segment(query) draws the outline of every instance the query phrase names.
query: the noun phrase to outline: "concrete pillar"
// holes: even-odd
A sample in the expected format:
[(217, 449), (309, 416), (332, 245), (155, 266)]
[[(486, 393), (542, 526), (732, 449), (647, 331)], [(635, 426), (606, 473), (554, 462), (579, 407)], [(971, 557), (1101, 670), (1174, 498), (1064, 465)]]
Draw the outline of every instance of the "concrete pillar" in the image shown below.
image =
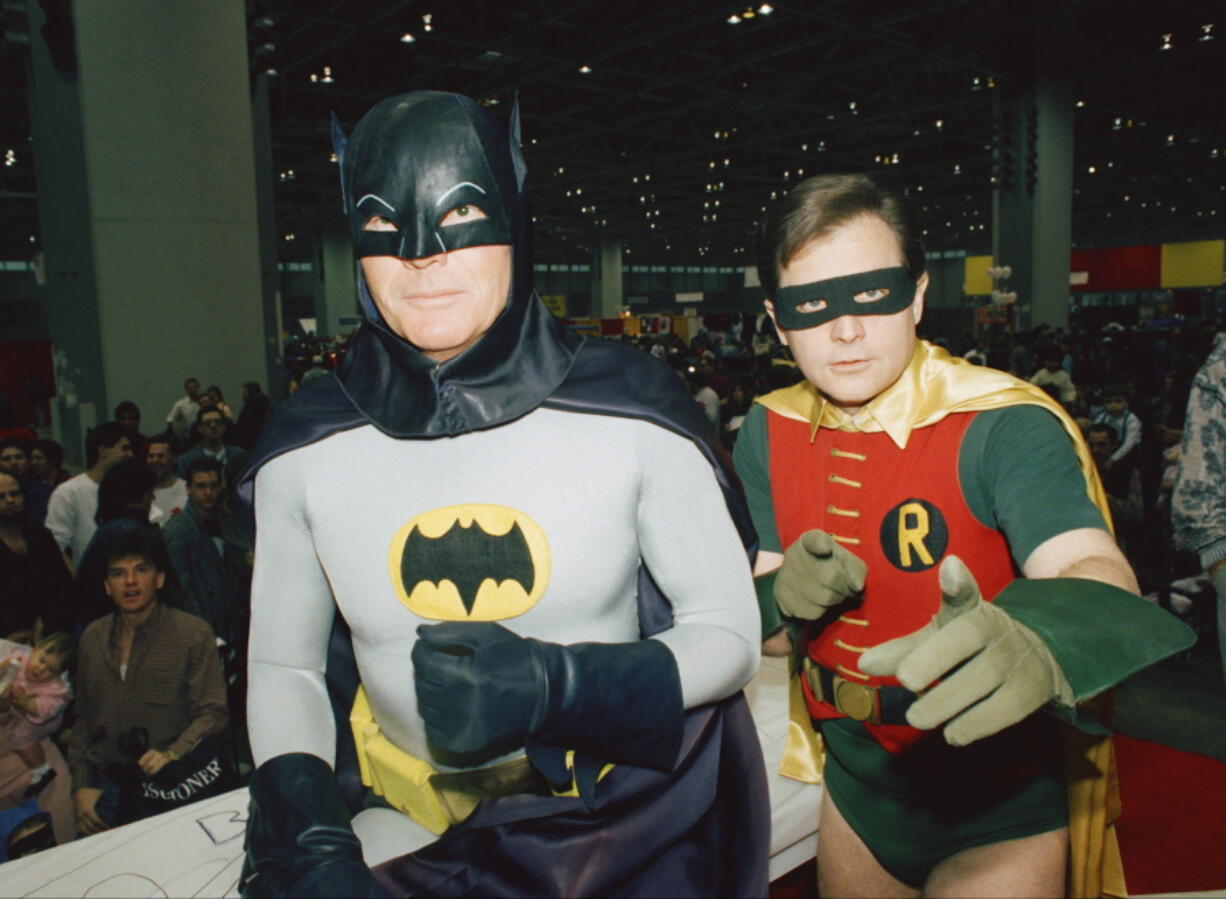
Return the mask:
[(27, 3), (31, 44), (31, 105), (40, 218), (47, 276), (42, 292), (60, 377), (57, 417), (69, 459), (79, 463), (83, 427), (108, 418), (117, 401), (129, 399), (141, 406), (145, 433), (159, 430), (187, 375), (221, 386), (229, 402), (237, 407), (243, 380), (269, 381), (269, 348), (266, 344), (266, 272), (262, 271), (244, 2), (240, 0), (80, 0), (72, 5), (72, 53), (47, 43), (42, 3)]
[(342, 324), (341, 319), (359, 315), (356, 287), (356, 262), (347, 222), (342, 213), (339, 197), (326, 204), (321, 214), (320, 241), (317, 269), (316, 310), (317, 332), (320, 336), (333, 337), (354, 330), (354, 324)]
[(1012, 266), (1013, 274), (1000, 288), (1018, 294), (1015, 324), (1022, 329), (1042, 322), (1055, 328), (1067, 328), (1071, 239), (1074, 119), (1074, 102), (1066, 73), (1061, 69), (1062, 55), (1049, 51), (1015, 64), (995, 97), (994, 112), (996, 137), (994, 150), (993, 255), (996, 264)]
[(622, 269), (622, 244), (620, 240), (612, 238), (602, 238), (599, 249), (598, 280), (594, 279), (592, 294), (592, 317), (609, 318), (618, 316), (624, 303)]

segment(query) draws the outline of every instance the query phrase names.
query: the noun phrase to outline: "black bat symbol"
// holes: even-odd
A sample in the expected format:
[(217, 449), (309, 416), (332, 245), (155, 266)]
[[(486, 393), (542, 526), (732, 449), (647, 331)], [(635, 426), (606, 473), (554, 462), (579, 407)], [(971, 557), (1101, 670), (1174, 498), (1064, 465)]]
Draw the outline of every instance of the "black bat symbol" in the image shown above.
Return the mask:
[(420, 583), (431, 582), (440, 587), (443, 580), (450, 580), (457, 588), (466, 612), (471, 615), (477, 592), (484, 580), (491, 579), (497, 584), (510, 580), (517, 581), (527, 594), (531, 594), (535, 581), (535, 573), (529, 547), (518, 522), (504, 535), (490, 535), (475, 521), (465, 528), (457, 519), (445, 533), (436, 538), (428, 537), (415, 525), (406, 538), (401, 561), (401, 577), (407, 595)]

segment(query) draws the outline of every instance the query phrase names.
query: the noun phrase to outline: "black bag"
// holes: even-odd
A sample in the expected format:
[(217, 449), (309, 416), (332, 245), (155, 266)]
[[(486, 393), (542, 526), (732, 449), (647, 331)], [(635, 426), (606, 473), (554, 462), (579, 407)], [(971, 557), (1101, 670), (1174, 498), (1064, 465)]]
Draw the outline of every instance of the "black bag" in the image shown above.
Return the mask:
[(201, 739), (191, 750), (179, 759), (168, 763), (155, 775), (147, 776), (135, 761), (144, 753), (148, 738), (142, 727), (120, 736), (120, 750), (135, 760), (107, 767), (107, 774), (119, 788), (115, 824), (124, 824), (185, 806), (203, 799), (219, 795), (238, 786), (238, 780), (225, 758), (220, 740), (212, 736)]

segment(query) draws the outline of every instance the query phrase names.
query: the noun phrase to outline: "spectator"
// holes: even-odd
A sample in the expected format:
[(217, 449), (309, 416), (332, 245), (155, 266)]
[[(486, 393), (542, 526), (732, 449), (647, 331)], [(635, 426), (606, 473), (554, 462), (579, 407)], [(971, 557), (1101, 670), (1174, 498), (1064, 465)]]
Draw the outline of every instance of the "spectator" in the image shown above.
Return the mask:
[(115, 420), (120, 424), (128, 428), (133, 448), (133, 458), (143, 464), (146, 459), (149, 439), (140, 433), (140, 425), (141, 415), (139, 407), (132, 401), (123, 401), (116, 406), (115, 413)]
[(175, 438), (170, 433), (151, 437), (148, 454), (147, 465), (155, 478), (153, 506), (161, 513), (163, 525), (182, 510), (188, 504), (186, 482), (177, 475), (177, 455)]
[(90, 624), (80, 642), (76, 704), (77, 720), (67, 741), (78, 827), (85, 834), (97, 833), (123, 821), (126, 796), (120, 795), (124, 770), (136, 765), (144, 776), (153, 777), (167, 765), (181, 758), (203, 738), (221, 734), (227, 725), (225, 690), (212, 629), (197, 617), (162, 604), (158, 594), (165, 581), (165, 551), (158, 532), (145, 529), (123, 533), (107, 547), (105, 590), (115, 606), (115, 612)]
[(222, 414), (229, 424), (234, 422), (234, 416), (231, 408), (226, 404), (220, 387), (216, 385), (211, 385), (205, 392), (206, 396), (204, 403), (216, 407)]
[(196, 421), (200, 408), (200, 389), (199, 382), (195, 377), (190, 377), (183, 382), (186, 395), (175, 402), (167, 417), (166, 421), (172, 431), (181, 441), (185, 439), (192, 425)]
[(95, 519), (98, 507), (98, 488), (106, 472), (120, 461), (132, 458), (131, 440), (127, 428), (115, 422), (104, 422), (90, 431), (86, 438), (87, 470), (56, 487), (50, 496), (45, 524), (61, 547), (75, 563), (79, 561), (97, 527)]
[(235, 427), (232, 439), (237, 446), (249, 450), (254, 447), (264, 423), (270, 411), (270, 401), (256, 381), (250, 381), (243, 384), (242, 389), (243, 404)]
[(1117, 543), (1127, 555), (1139, 530), (1143, 515), (1143, 504), (1141, 478), (1136, 466), (1126, 462), (1113, 462), (1119, 443), (1117, 432), (1110, 424), (1098, 422), (1091, 425), (1086, 432), (1087, 443), (1096, 464), (1107, 496), (1114, 525)]
[(1198, 553), (1201, 565), (1211, 578), (1217, 596), (1217, 626), (1224, 676), (1226, 676), (1226, 333), (1218, 334), (1214, 347), (1195, 377), (1189, 397), (1176, 482), (1172, 497), (1172, 522), (1177, 542)]
[(1020, 379), (1029, 379), (1034, 373), (1034, 363), (1024, 338), (1019, 335), (1010, 352), (1008, 367), (1009, 372)]
[(226, 421), (221, 411), (214, 406), (202, 406), (197, 419), (197, 425), (201, 438), (200, 444), (180, 456), (177, 465), (178, 474), (186, 479), (187, 469), (195, 459), (207, 456), (215, 459), (222, 464), (225, 485), (232, 483), (243, 463), (247, 454), (242, 448), (224, 443)]
[(250, 600), (252, 536), (242, 519), (226, 510), (222, 504), (224, 485), (220, 462), (208, 456), (201, 456), (190, 462), (187, 473), (188, 504), (179, 515), (166, 524), (164, 535), (169, 557), (183, 594), (185, 609), (209, 623), (218, 637), (234, 647), (245, 643)]
[(1140, 452), (1136, 450), (1141, 441), (1142, 423), (1135, 414), (1130, 411), (1128, 392), (1122, 385), (1112, 385), (1104, 391), (1104, 406), (1094, 412), (1091, 417), (1094, 424), (1107, 424), (1113, 429), (1117, 438), (1117, 448), (1109, 459), (1100, 465), (1100, 470), (1105, 466), (1109, 468), (1116, 465), (1125, 464), (1135, 468), (1140, 457)]
[(46, 527), (29, 525), (23, 514), (24, 499), (18, 482), (12, 475), (0, 472), (0, 617), (0, 636), (16, 642), (29, 642), (40, 625), (49, 630), (67, 630), (71, 624), (71, 572), (58, 545)]
[(693, 398), (701, 407), (712, 429), (718, 429), (720, 414), (720, 404), (718, 395), (709, 385), (706, 374), (692, 366), (686, 370), (685, 378)]
[(32, 481), (28, 477), (29, 446), (23, 438), (12, 436), (0, 438), (0, 471), (13, 475), (18, 481), (25, 499), (25, 510), (26, 520), (32, 525), (42, 525), (51, 490), (45, 483)]
[(47, 483), (52, 489), (70, 478), (70, 475), (63, 470), (63, 448), (57, 441), (46, 439), (38, 439), (31, 445), (27, 474), (30, 479)]
[(30, 784), (25, 791), (25, 796), (32, 796), (42, 791), (57, 774), (40, 742), (56, 733), (62, 724), (64, 711), (72, 697), (72, 689), (64, 673), (72, 666), (75, 655), (75, 640), (67, 633), (54, 633), (37, 640), (34, 648), (18, 647), (2, 664), (12, 665), (18, 670), (6, 689), (0, 689), (0, 744), (7, 746), (19, 756), (29, 769)]
[(119, 462), (106, 473), (99, 490), (96, 520), (99, 526), (78, 563), (74, 581), (75, 595), (75, 610), (78, 632), (91, 622), (111, 611), (112, 605), (103, 588), (107, 559), (108, 545), (124, 532), (143, 529), (148, 526), (154, 486), (154, 476), (147, 466), (130, 459)]
[(967, 352), (963, 354), (963, 358), (977, 365), (986, 366), (988, 363), (988, 356), (986, 351), (985, 340), (981, 337), (977, 337), (974, 342), (973, 346)]
[(16, 436), (7, 436), (0, 439), (0, 470), (11, 474), (24, 484), (28, 467), (28, 443), (23, 439)]
[(1062, 367), (1062, 353), (1058, 347), (1047, 346), (1041, 355), (1043, 362), (1043, 367), (1030, 378), (1030, 382), (1039, 387), (1044, 388), (1050, 385), (1059, 390), (1059, 398), (1061, 403), (1066, 406), (1073, 404), (1077, 397), (1077, 391), (1067, 372)]

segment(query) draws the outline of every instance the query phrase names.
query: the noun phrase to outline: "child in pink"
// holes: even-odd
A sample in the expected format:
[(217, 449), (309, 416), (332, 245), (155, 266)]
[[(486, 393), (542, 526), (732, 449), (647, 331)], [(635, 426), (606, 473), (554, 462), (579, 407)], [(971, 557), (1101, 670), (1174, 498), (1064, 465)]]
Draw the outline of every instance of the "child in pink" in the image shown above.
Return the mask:
[(25, 792), (27, 796), (34, 795), (46, 786), (55, 775), (40, 744), (42, 739), (54, 733), (62, 723), (63, 712), (72, 697), (72, 690), (64, 673), (75, 655), (75, 640), (67, 634), (57, 633), (39, 639), (33, 649), (19, 645), (0, 665), (0, 749), (14, 751), (30, 769), (30, 785)]

